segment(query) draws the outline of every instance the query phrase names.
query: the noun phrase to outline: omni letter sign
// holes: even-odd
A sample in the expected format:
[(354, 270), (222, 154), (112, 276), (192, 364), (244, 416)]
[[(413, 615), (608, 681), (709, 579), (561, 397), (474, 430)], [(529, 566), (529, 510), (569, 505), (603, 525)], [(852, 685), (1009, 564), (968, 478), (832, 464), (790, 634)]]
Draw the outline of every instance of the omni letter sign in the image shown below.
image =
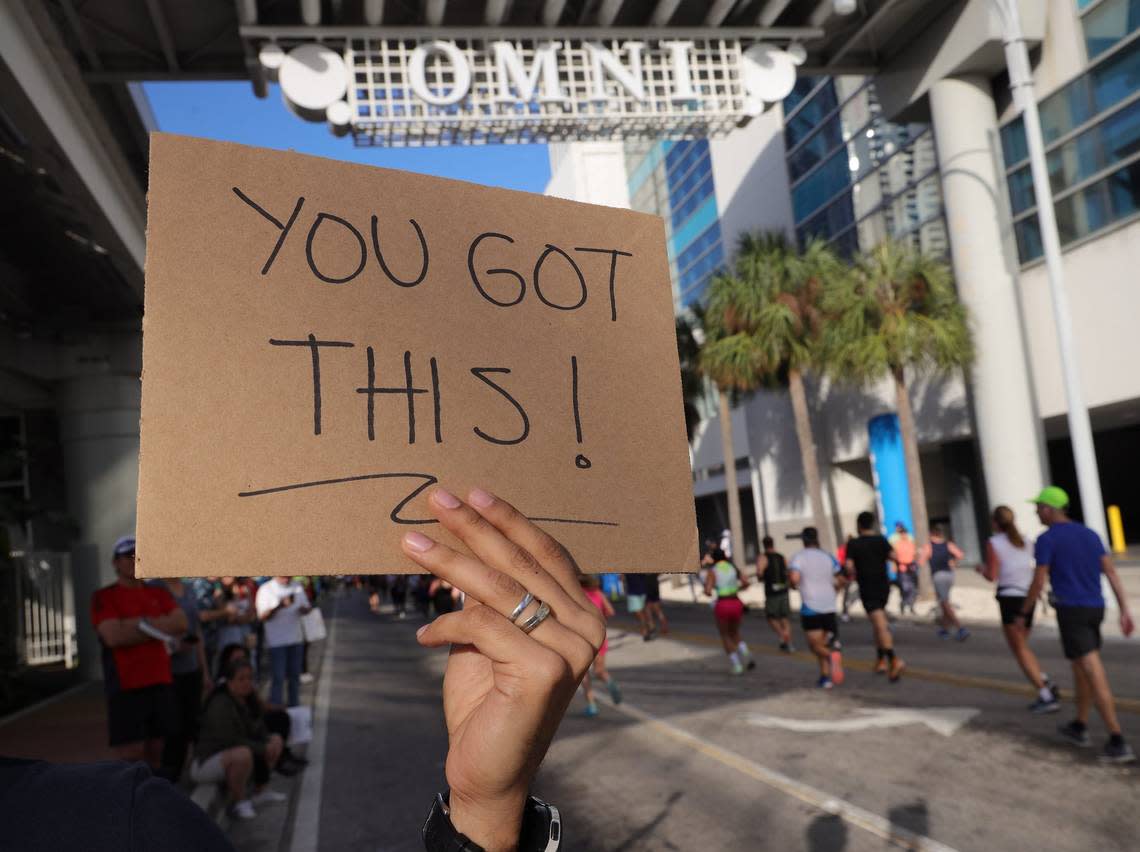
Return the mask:
[(353, 133), (357, 145), (413, 145), (721, 135), (762, 112), (766, 105), (780, 100), (790, 93), (805, 52), (795, 44), (784, 51), (764, 42), (747, 45), (731, 39), (617, 41), (525, 40), (408, 41), (399, 39), (361, 38), (345, 41), (342, 53), (322, 44), (302, 43), (287, 49), (267, 42), (258, 53), (262, 66), (279, 82), (286, 105), (303, 119), (329, 122), (335, 133)]

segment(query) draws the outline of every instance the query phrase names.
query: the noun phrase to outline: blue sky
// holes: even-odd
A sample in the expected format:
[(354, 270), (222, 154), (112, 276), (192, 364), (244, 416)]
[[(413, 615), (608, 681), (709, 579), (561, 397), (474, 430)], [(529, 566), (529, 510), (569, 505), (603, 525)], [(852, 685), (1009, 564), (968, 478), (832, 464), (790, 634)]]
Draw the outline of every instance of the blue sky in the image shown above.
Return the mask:
[(272, 85), (267, 99), (256, 99), (249, 82), (201, 82), (197, 83), (148, 83), (144, 86), (160, 130), (221, 140), (281, 149), (294, 149), (298, 152), (464, 180), (506, 188), (541, 193), (549, 180), (549, 163), (546, 145), (499, 145), (432, 148), (356, 148), (350, 137), (335, 138), (324, 124), (309, 123), (295, 116), (283, 103), (278, 87)]

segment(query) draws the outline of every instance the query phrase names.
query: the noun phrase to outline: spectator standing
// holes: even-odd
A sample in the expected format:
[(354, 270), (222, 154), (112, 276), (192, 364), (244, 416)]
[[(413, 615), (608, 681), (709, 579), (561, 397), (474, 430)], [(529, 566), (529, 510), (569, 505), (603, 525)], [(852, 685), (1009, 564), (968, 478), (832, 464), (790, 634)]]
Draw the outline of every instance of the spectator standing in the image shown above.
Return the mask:
[(178, 646), (174, 637), (184, 634), (187, 628), (187, 618), (166, 588), (145, 586), (135, 575), (135, 538), (124, 535), (113, 547), (113, 564), (118, 578), (116, 582), (95, 592), (92, 599), (92, 622), (103, 645), (103, 665), (108, 714), (109, 743), (118, 758), (129, 761), (144, 761), (156, 770), (160, 766), (164, 738), (177, 733), (177, 711), (173, 692), (169, 645)]
[(304, 638), (300, 620), (311, 608), (303, 587), (286, 576), (277, 576), (267, 581), (258, 589), (256, 597), (256, 612), (264, 627), (264, 636), (270, 659), (271, 677), (270, 702), (277, 705), (284, 703), (290, 707), (298, 705)]
[[(207, 701), (202, 716), (200, 735), (190, 776), (198, 783), (226, 783), (228, 798), (228, 812), (233, 818), (250, 819), (256, 817), (255, 805), (283, 802), (288, 797), (266, 788), (271, 772), (281, 755), (285, 743), (278, 734), (269, 734), (263, 723), (249, 712), (246, 700), (254, 690), (252, 667), (247, 659), (230, 659), (223, 673), (225, 682), (216, 688)], [(255, 789), (254, 796), (246, 797), (246, 791), (251, 775)]]
[(198, 596), (189, 583), (179, 579), (153, 580), (147, 585), (166, 588), (186, 617), (187, 625), (184, 635), (180, 637), (178, 650), (169, 657), (173, 680), (172, 684), (178, 716), (178, 730), (166, 737), (162, 757), (163, 774), (172, 779), (178, 779), (182, 774), (190, 744), (196, 740), (198, 718), (203, 699), (212, 688), (198, 613)]
[(219, 577), (192, 578), (188, 582), (197, 597), (197, 609), (206, 660), (213, 666), (219, 649), (217, 638), (219, 625), (226, 619), (227, 613), (221, 602), (221, 585)]
[(1076, 686), (1077, 712), (1075, 720), (1059, 728), (1061, 735), (1076, 745), (1086, 747), (1091, 745), (1087, 725), (1091, 707), (1094, 703), (1108, 730), (1109, 738), (1100, 756), (1102, 761), (1113, 763), (1130, 763), (1137, 760), (1133, 750), (1124, 739), (1116, 712), (1115, 702), (1099, 652), (1102, 642), (1100, 627), (1104, 617), (1105, 602), (1101, 588), (1101, 574), (1107, 578), (1118, 603), (1121, 633), (1129, 637), (1134, 629), (1127, 596), (1115, 567), (1100, 538), (1094, 531), (1068, 517), (1069, 496), (1060, 487), (1048, 486), (1035, 499), (1039, 520), (1049, 528), (1036, 541), (1034, 578), (1016, 623), (1025, 626), (1048, 575), (1056, 603), (1056, 615), (1064, 654), (1071, 663)]
[(224, 611), (224, 616), (217, 621), (216, 646), (219, 650), (231, 644), (239, 644), (251, 651), (256, 641), (256, 625), (258, 614), (255, 610), (254, 601), (255, 589), (252, 583), (238, 577), (222, 577), (218, 592), (218, 602)]

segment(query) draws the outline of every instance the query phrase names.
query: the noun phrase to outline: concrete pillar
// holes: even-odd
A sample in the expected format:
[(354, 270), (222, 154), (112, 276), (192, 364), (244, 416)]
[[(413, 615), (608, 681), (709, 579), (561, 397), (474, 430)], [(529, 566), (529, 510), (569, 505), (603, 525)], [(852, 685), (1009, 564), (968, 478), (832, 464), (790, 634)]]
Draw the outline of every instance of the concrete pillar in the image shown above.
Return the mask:
[(140, 383), (137, 375), (103, 374), (68, 379), (60, 383), (57, 398), (69, 512), (78, 526), (72, 557), (80, 664), (85, 676), (101, 676), (101, 650), (90, 621), (90, 598), (96, 589), (115, 581), (110, 555), (115, 539), (135, 531), (139, 444)]
[(1008, 218), (1004, 192), (996, 111), (989, 80), (980, 74), (940, 80), (930, 88), (929, 96), (941, 173), (953, 266), (960, 296), (970, 311), (977, 344), (977, 362), (970, 376), (977, 436), (990, 508), (1003, 502), (1015, 511), (1020, 529), (1032, 532), (1040, 526), (1027, 502), (1048, 479), (1040, 420), (1037, 413), (1017, 287), (1018, 262), (1008, 235)]

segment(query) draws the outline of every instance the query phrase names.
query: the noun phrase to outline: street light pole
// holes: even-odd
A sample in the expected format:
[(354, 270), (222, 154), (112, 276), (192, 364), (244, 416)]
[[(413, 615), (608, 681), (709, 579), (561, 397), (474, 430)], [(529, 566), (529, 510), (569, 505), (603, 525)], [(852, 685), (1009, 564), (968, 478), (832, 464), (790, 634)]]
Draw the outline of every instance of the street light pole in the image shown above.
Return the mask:
[(1048, 174), (1044, 145), (1027, 48), (1022, 30), (1018, 0), (993, 0), (1002, 18), (1004, 48), (1014, 103), (1021, 109), (1037, 206), (1037, 213), (1053, 309), (1068, 412), (1067, 416), (1085, 524), (1107, 541), (1106, 519), (1089, 415), (1084, 402), (1067, 292), (1065, 288), (1061, 248)]

